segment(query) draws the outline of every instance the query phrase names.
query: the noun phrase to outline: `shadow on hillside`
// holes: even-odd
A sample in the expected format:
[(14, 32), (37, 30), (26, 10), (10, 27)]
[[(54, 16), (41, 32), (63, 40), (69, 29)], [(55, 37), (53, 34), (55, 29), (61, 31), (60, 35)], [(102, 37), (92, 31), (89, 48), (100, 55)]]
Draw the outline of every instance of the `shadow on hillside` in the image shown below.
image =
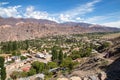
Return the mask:
[(107, 79), (105, 80), (120, 80), (120, 58), (117, 59), (111, 64), (107, 67), (106, 71), (107, 75)]

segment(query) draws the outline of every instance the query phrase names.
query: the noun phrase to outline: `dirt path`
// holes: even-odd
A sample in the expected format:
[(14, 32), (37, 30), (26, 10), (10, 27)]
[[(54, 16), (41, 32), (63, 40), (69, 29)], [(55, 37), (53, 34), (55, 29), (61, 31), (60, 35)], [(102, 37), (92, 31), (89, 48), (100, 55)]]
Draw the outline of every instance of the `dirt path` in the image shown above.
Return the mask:
[(105, 54), (106, 53), (99, 53), (98, 52), (97, 57), (105, 60), (108, 61), (109, 65), (110, 64), (115, 61), (109, 58), (104, 58)]

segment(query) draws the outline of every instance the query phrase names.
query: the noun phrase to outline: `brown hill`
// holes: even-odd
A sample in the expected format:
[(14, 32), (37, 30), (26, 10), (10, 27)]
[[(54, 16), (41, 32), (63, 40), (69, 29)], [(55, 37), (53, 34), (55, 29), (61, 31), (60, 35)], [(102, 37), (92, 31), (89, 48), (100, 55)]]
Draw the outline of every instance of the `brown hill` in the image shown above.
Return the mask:
[(12, 18), (0, 18), (0, 41), (5, 41), (16, 40), (20, 40), (31, 39), (38, 38), (46, 36), (56, 35), (60, 35), (65, 34), (65, 35), (70, 34), (87, 33), (92, 32), (104, 32), (117, 31), (119, 30), (120, 32), (120, 29), (116, 28), (112, 28), (103, 26), (90, 24), (86, 23), (76, 23), (72, 22), (64, 23), (57, 23), (53, 21), (38, 19), (40, 20), (35, 19), (31, 19), (15, 18), (10, 17)]

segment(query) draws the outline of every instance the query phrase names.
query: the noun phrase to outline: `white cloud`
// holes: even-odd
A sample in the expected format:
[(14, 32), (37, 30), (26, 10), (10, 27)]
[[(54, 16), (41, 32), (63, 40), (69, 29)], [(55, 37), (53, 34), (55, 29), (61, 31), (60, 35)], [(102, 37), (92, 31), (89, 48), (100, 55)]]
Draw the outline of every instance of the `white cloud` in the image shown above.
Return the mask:
[(17, 6), (10, 7), (4, 8), (5, 7), (0, 7), (0, 16), (5, 17), (17, 17), (15, 18), (19, 17), (22, 17), (19, 12), (18, 9), (18, 8), (22, 7), (19, 5)]
[(34, 6), (31, 6), (27, 7), (25, 13), (22, 15), (26, 18), (30, 18), (43, 19), (47, 19), (52, 20), (57, 22), (61, 22), (74, 21), (84, 21), (79, 17), (85, 14), (93, 11), (94, 9), (94, 4), (100, 1), (101, 0), (95, 0), (91, 2), (89, 2), (87, 3), (79, 6), (73, 9), (59, 13), (52, 14), (48, 13), (49, 12), (35, 10)]
[(67, 21), (71, 21), (71, 16), (67, 14), (60, 14), (59, 16), (59, 20), (62, 21), (66, 22)]
[(44, 12), (40, 11), (36, 11), (34, 7), (33, 6), (29, 6), (28, 8), (27, 6), (25, 13), (22, 15), (26, 18), (30, 18), (41, 19), (47, 19), (49, 14), (48, 13), (43, 11)]
[(100, 1), (101, 0), (95, 0), (91, 2), (89, 2), (87, 3), (79, 6), (73, 9), (69, 10), (63, 13), (66, 14), (67, 14), (71, 16), (72, 17), (74, 17), (78, 15), (82, 15), (93, 11), (94, 9), (94, 5)]
[[(78, 22), (78, 19), (76, 17), (79, 16), (79, 18), (83, 15), (87, 13), (92, 12), (94, 9), (94, 5), (99, 2), (101, 1), (99, 0), (95, 0), (91, 2), (89, 2), (87, 3), (79, 6), (75, 8), (64, 12), (59, 15), (60, 16), (59, 19), (61, 22), (70, 21), (76, 21), (76, 18)], [(82, 19), (79, 19), (79, 21), (80, 20)]]
[(111, 27), (119, 27), (120, 29), (120, 17), (119, 16), (120, 12), (115, 12), (113, 13), (107, 14), (103, 16), (95, 16), (85, 19), (84, 18), (84, 22), (96, 24), (99, 24)]
[(92, 23), (94, 23), (99, 22), (99, 24), (102, 20), (102, 22), (110, 17), (104, 16), (95, 16), (85, 19), (85, 22)]
[(10, 3), (8, 2), (0, 2), (0, 6), (6, 5)]
[(84, 15), (85, 14), (93, 11), (94, 9), (95, 2), (96, 3), (100, 1), (101, 0), (95, 0), (91, 2), (89, 2), (87, 3), (79, 6), (73, 9), (59, 13), (51, 14), (48, 13), (43, 11), (37, 11), (33, 8), (35, 7), (31, 7), (33, 6), (27, 8), (26, 10), (25, 17), (29, 18), (32, 17), (30, 18), (43, 19), (48, 19), (53, 20), (59, 22), (75, 21), (78, 20), (76, 21), (80, 20), (81, 22), (82, 19), (75, 18), (78, 16), (79, 16), (79, 18), (81, 17), (80, 16)]
[(105, 23), (102, 24), (102, 25), (114, 27), (116, 27), (120, 28), (120, 20), (111, 22)]
[[(20, 17), (29, 18), (42, 19), (46, 19), (53, 20), (59, 22), (74, 21), (80, 21), (82, 20), (81, 16), (85, 14), (93, 11), (94, 9), (94, 5), (101, 0), (94, 0), (91, 2), (89, 2), (85, 4), (79, 6), (73, 9), (59, 13), (51, 14), (47, 12), (43, 11), (35, 10), (34, 6), (28, 6), (25, 11), (23, 10), (22, 12), (18, 9), (22, 6), (17, 6), (5, 7), (1, 7), (0, 5), (0, 16), (7, 17), (13, 17), (17, 18)], [(6, 2), (1, 3), (2, 5), (7, 4), (9, 3)]]

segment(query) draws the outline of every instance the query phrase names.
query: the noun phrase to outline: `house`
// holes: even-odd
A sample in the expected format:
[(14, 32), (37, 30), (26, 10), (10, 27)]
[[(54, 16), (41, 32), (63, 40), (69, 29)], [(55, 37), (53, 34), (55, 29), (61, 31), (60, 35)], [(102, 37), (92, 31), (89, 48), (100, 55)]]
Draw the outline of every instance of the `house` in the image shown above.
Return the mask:
[(22, 68), (22, 69), (24, 72), (28, 72), (29, 71), (31, 67), (29, 66), (27, 67)]
[(0, 54), (1, 57), (4, 57), (5, 61), (5, 63), (9, 61), (12, 61), (12, 57), (11, 59), (12, 55), (10, 54)]
[(39, 52), (34, 56), (38, 58), (46, 59), (46, 57), (43, 53), (39, 53)]
[(46, 55), (46, 61), (51, 61), (51, 59), (52, 55), (48, 53), (46, 53), (45, 57)]
[(32, 58), (32, 57), (29, 53), (25, 53), (21, 55), (28, 58)]
[(11, 57), (13, 61), (18, 62), (20, 62), (21, 61), (20, 56), (14, 56), (12, 57)]

